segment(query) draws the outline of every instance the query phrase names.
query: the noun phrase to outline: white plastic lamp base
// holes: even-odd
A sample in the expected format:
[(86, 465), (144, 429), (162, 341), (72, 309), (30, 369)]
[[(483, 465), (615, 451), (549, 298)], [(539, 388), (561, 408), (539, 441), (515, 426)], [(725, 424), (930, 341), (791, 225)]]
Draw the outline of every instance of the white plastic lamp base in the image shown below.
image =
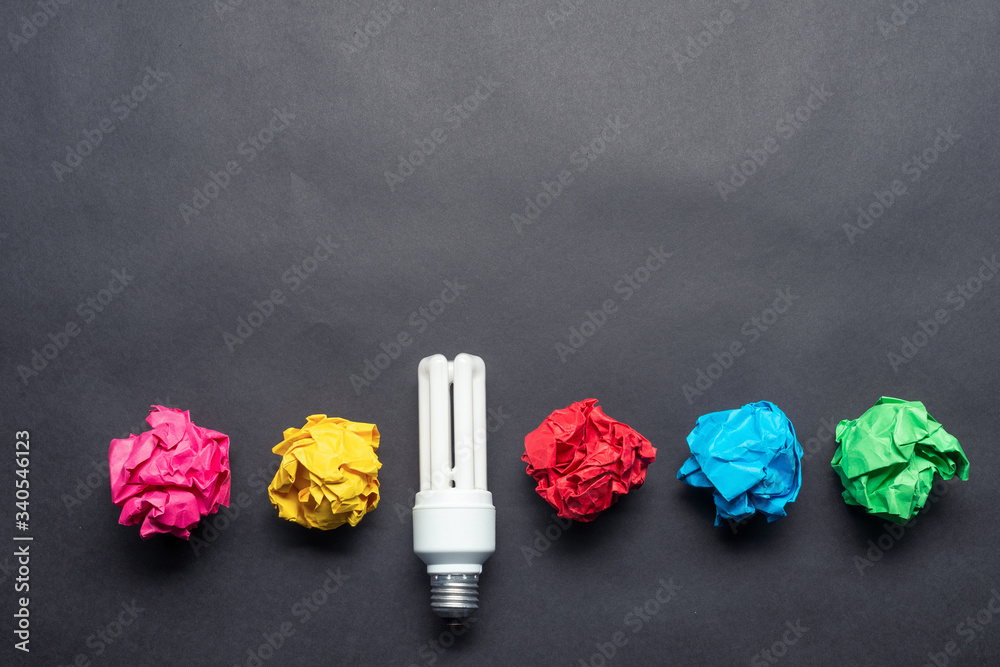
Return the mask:
[(495, 510), (486, 483), (486, 428), (485, 363), (475, 355), (459, 354), (452, 363), (441, 354), (423, 358), (418, 368), (419, 437), (420, 457), (420, 490), (416, 495), (413, 511), (414, 551), (427, 566), (431, 581), (431, 607), (439, 616), (449, 619), (467, 618), (478, 608), (478, 580), (483, 564), (495, 551)]

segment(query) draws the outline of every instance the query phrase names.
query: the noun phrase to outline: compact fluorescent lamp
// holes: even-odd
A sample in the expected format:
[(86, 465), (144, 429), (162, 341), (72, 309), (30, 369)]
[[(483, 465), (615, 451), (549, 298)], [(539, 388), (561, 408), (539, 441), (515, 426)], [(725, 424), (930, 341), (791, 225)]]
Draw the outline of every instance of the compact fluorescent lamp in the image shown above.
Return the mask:
[(456, 623), (472, 614), (478, 607), (478, 582), (483, 564), (495, 551), (495, 509), (487, 485), (485, 364), (480, 357), (462, 353), (452, 363), (440, 354), (424, 358), (418, 368), (420, 491), (416, 494), (413, 512), (414, 552), (426, 563), (431, 580), (431, 607), (440, 616)]

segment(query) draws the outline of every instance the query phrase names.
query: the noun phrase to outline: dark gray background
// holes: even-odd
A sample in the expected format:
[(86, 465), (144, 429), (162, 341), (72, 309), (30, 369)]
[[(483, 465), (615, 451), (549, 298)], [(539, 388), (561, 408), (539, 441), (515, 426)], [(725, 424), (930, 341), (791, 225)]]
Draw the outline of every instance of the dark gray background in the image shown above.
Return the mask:
[[(989, 281), (958, 310), (947, 296), (997, 251), (997, 7), (989, 1), (907, 3), (892, 31), (892, 2), (584, 3), (550, 22), (557, 3), (403, 3), (362, 49), (341, 47), (390, 2), (237, 2), (226, 12), (209, 2), (59, 2), (29, 39), (11, 41), (39, 6), (20, 0), (0, 9), (3, 137), (0, 221), (4, 316), (3, 437), (10, 452), (18, 429), (31, 432), (31, 656), (12, 650), (13, 556), (2, 557), (3, 659), (67, 665), (80, 653), (94, 664), (239, 664), (285, 621), (297, 630), (265, 664), (601, 664), (597, 645), (628, 635), (608, 664), (757, 664), (774, 647), (783, 664), (921, 664), (955, 641), (951, 665), (1000, 661), (1000, 617), (974, 630), (958, 625), (988, 606), (997, 575), (997, 310), (1000, 280)], [(488, 404), (504, 418), (490, 433), (490, 482), (497, 510), (497, 552), (484, 568), (478, 622), (454, 643), (428, 609), (428, 578), (412, 551), (409, 512), (417, 479), (416, 365), (424, 355), (478, 353), (488, 364)], [(137, 528), (121, 527), (104, 478), (89, 497), (67, 507), (66, 494), (85, 496), (112, 439), (140, 429), (151, 402), (189, 409), (196, 423), (230, 435), (233, 496), (246, 492), (251, 503), (201, 551), (170, 537), (141, 542)], [(823, 421), (857, 417), (883, 394), (920, 401), (964, 445), (972, 470), (898, 538), (841, 500)], [(714, 528), (711, 497), (674, 479), (697, 416), (764, 398), (782, 407), (809, 451), (799, 499), (780, 522)], [(591, 396), (659, 448), (645, 485), (590, 524), (557, 532), (520, 459), (524, 436), (553, 410)], [(273, 466), (282, 431), (320, 412), (379, 425), (382, 504), (357, 527), (320, 534), (278, 520), (255, 473)], [(610, 115), (628, 126), (522, 234), (511, 220), (602, 128)], [(231, 159), (244, 169), (189, 225), (178, 209)], [(356, 393), (349, 378), (403, 330), (415, 339), (370, 386)], [(609, 297), (619, 308), (575, 354), (561, 361), (555, 346)], [(898, 178), (908, 191), (852, 243), (843, 228)], [(393, 192), (384, 175), (439, 126), (448, 138)], [(328, 567), (348, 575), (339, 595), (302, 624), (292, 605), (321, 586)], [(287, 299), (232, 353), (222, 338), (277, 288)], [(716, 185), (771, 136), (778, 150), (724, 202)], [(52, 166), (107, 117), (116, 127), (79, 166), (59, 179)], [(747, 349), (702, 395), (687, 401), (682, 390), (736, 340)], [(328, 234), (339, 247), (295, 293), (282, 277)], [(626, 302), (614, 285), (660, 246), (673, 257)], [(82, 329), (39, 374), (24, 381), (17, 370), (71, 321)], [(135, 280), (89, 323), (76, 309), (124, 268)], [(962, 137), (914, 182), (902, 166), (949, 128)], [(439, 294), (448, 278), (468, 289), (421, 333), (409, 318)], [(941, 308), (950, 318), (909, 361), (894, 369), (888, 359)], [(295, 116), (252, 163), (237, 148), (269, 123), (275, 108)], [(787, 287), (798, 300), (754, 342), (742, 329)], [(133, 600), (145, 610), (100, 654), (87, 641)], [(143, 81), (147, 66), (169, 74), (122, 121), (111, 104)], [(813, 85), (833, 95), (786, 139), (777, 124), (805, 104)], [(457, 129), (445, 114), (475, 91), (480, 76), (499, 85)], [(626, 616), (672, 578), (679, 594), (637, 627)], [(14, 462), (0, 470), (7, 495), (0, 538), (12, 545)], [(727, 9), (733, 20), (700, 51), (689, 44)], [(809, 628), (793, 645), (783, 645), (788, 622)], [(559, 537), (533, 557), (542, 530)]]

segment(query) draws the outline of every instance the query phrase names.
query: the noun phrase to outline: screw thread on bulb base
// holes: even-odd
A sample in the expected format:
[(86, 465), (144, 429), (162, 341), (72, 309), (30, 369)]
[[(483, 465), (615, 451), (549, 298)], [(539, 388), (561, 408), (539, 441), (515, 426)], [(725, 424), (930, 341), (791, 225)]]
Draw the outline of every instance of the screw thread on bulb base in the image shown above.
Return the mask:
[(431, 606), (434, 612), (439, 616), (446, 619), (462, 619), (471, 616), (478, 608), (478, 574), (431, 574)]

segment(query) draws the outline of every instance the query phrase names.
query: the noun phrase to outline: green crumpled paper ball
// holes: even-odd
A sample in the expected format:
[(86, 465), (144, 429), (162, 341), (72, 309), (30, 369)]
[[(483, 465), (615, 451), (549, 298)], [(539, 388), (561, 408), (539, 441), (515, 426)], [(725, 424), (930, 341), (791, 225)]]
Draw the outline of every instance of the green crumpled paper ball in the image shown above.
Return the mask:
[(841, 420), (836, 429), (837, 448), (831, 463), (844, 485), (843, 499), (849, 504), (865, 507), (869, 513), (899, 524), (907, 523), (927, 502), (936, 471), (945, 481), (957, 475), (963, 480), (968, 480), (969, 462), (957, 439), (928, 414), (922, 402), (883, 397), (857, 420)]

